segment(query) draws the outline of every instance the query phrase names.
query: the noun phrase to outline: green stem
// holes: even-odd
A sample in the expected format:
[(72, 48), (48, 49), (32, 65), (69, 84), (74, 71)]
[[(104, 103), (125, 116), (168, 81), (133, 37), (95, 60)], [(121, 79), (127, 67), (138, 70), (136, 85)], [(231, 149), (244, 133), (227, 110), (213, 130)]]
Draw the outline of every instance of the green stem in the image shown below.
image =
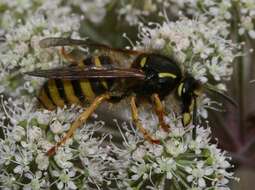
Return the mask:
[[(244, 102), (243, 100), (245, 87), (244, 89), (244, 68), (243, 57), (238, 57), (236, 62), (237, 64), (236, 68), (237, 72), (237, 85), (238, 93), (239, 111), (239, 135), (240, 141), (243, 145), (244, 141), (245, 134), (244, 115)], [(238, 27), (239, 29), (238, 23), (240, 23), (240, 16), (239, 12), (240, 8), (239, 6), (239, 2), (234, 2), (233, 5), (234, 11), (233, 18), (235, 18), (233, 22), (234, 30), (234, 34), (236, 38), (236, 42), (239, 44), (244, 41), (243, 37), (240, 36), (238, 32)]]

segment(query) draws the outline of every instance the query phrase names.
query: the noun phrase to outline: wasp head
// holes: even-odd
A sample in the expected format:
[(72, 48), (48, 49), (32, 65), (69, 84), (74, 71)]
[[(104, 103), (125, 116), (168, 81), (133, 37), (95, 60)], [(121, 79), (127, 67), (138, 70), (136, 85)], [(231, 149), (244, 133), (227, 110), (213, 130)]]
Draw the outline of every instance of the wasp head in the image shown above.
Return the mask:
[(193, 78), (195, 77), (190, 76), (186, 76), (178, 86), (178, 96), (180, 97), (182, 104), (181, 108), (183, 117), (182, 120), (183, 125), (186, 126), (191, 123), (192, 118), (191, 111), (194, 109), (196, 98), (197, 97), (201, 94), (201, 83), (198, 81)]

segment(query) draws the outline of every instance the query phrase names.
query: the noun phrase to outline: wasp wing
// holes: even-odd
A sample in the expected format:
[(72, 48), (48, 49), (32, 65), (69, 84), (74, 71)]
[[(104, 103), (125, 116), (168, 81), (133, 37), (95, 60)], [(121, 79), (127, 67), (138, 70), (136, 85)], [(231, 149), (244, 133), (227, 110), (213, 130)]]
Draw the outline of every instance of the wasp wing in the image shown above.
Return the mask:
[(65, 67), (61, 68), (57, 68), (48, 70), (37, 70), (30, 72), (24, 73), (33, 76), (48, 78), (52, 79), (56, 79), (77, 80), (81, 79), (98, 78), (133, 78), (139, 80), (144, 80), (145, 76), (145, 74), (141, 71), (137, 69), (129, 68), (112, 68), (108, 69), (102, 68), (95, 68), (97, 67), (91, 68), (70, 67)]
[(236, 101), (234, 99), (220, 91), (215, 87), (212, 85), (208, 83), (204, 85), (205, 89), (209, 90), (209, 91), (214, 93), (218, 95), (226, 100), (233, 105), (233, 106), (238, 107), (238, 105)]
[(67, 38), (57, 37), (50, 37), (48, 38), (42, 39), (39, 43), (40, 47), (43, 48), (53, 47), (60, 46), (84, 46), (91, 47), (108, 51), (112, 51), (126, 54), (133, 55), (138, 55), (146, 52), (131, 50), (119, 48), (114, 48), (107, 45), (91, 41), (92, 40), (83, 40)]

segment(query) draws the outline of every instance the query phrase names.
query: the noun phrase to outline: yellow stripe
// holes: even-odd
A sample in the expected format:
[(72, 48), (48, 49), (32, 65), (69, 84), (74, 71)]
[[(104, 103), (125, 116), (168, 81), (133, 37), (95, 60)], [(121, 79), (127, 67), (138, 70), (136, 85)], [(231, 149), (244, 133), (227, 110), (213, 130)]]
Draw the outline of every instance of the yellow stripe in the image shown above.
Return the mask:
[(48, 110), (52, 110), (56, 108), (55, 107), (47, 95), (43, 87), (40, 91), (40, 92), (38, 97), (43, 104), (43, 106), (45, 106)]
[(182, 90), (184, 83), (181, 83), (178, 87), (178, 95), (181, 96), (182, 94)]
[(83, 68), (85, 68), (85, 66), (82, 59), (78, 62), (78, 67)]
[[(98, 56), (95, 56), (94, 58), (94, 62), (95, 66), (101, 68), (102, 66), (101, 62)], [(108, 85), (105, 80), (100, 80), (102, 84), (105, 88), (106, 89), (108, 89)]]
[(170, 77), (175, 79), (177, 76), (171, 73), (160, 73), (157, 75), (161, 78), (168, 77)]
[(53, 101), (56, 105), (60, 107), (64, 107), (65, 103), (64, 102), (60, 96), (58, 90), (56, 86), (55, 80), (49, 80), (48, 82), (48, 86), (49, 92)]
[(101, 62), (98, 56), (95, 56), (94, 58), (94, 62), (95, 66), (100, 68), (101, 66), (102, 68)]
[(78, 104), (80, 103), (79, 99), (75, 94), (73, 88), (73, 87), (70, 80), (63, 80), (64, 92), (65, 90), (66, 97), (67, 99), (70, 104)]
[(143, 57), (140, 62), (140, 66), (143, 68), (147, 61), (147, 57)]
[(87, 80), (80, 80), (80, 84), (82, 91), (83, 95), (90, 101), (94, 99), (95, 97), (95, 95), (93, 91), (89, 81)]
[(183, 116), (183, 125), (186, 126), (191, 122), (191, 114), (189, 113), (184, 113)]

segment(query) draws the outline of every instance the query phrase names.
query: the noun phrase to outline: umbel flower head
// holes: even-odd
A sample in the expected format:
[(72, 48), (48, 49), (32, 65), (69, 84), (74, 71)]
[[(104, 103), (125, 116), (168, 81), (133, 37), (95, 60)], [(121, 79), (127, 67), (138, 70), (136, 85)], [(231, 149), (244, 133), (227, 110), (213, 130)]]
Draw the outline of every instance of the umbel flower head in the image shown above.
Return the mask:
[(111, 156), (111, 147), (104, 142), (108, 135), (103, 135), (97, 138), (94, 134), (104, 123), (98, 122), (88, 125), (77, 132), (73, 139), (65, 146), (59, 149), (57, 153), (53, 158), (50, 158), (44, 153), (53, 145), (54, 141), (59, 141), (61, 134), (67, 131), (73, 118), (79, 113), (79, 109), (73, 107), (69, 109), (59, 109), (54, 112), (42, 110), (35, 111), (34, 102), (30, 103), (24, 103), (18, 100), (5, 100), (1, 96), (1, 116), (0, 125), (3, 136), (0, 140), (0, 187), (7, 189), (38, 189), (47, 188), (70, 189), (79, 189), (103, 186), (112, 182), (108, 179), (112, 169), (110, 166), (114, 159)]
[[(53, 158), (50, 158), (44, 154), (52, 145), (55, 141), (59, 141), (60, 135), (69, 129), (72, 118), (74, 118), (79, 109), (73, 107), (69, 109), (59, 109), (53, 112), (39, 110), (35, 112), (33, 104), (10, 100), (4, 101), (2, 96), (1, 102), (3, 114), (0, 124), (5, 137), (0, 140), (0, 151), (1, 155), (0, 164), (1, 168), (0, 179), (1, 186), (7, 189), (17, 189), (21, 188), (28, 189), (53, 188), (64, 189), (75, 189), (99, 187), (109, 187), (109, 189), (119, 189), (119, 188), (130, 189), (134, 188), (141, 189), (163, 189), (168, 186), (174, 189), (195, 189), (214, 188), (218, 189), (227, 188), (228, 180), (234, 178), (233, 173), (226, 171), (232, 168), (229, 162), (231, 158), (226, 156), (226, 152), (222, 151), (215, 145), (209, 143), (211, 130), (207, 127), (198, 126), (183, 127), (180, 120), (176, 118), (168, 122), (171, 126), (171, 133), (166, 133), (156, 125), (157, 121), (153, 118), (151, 114), (144, 111), (141, 118), (146, 128), (155, 134), (155, 137), (160, 140), (160, 144), (156, 145), (148, 143), (136, 130), (134, 126), (129, 127), (125, 124), (118, 126), (123, 139), (122, 145), (112, 143), (106, 134), (101, 137), (96, 137), (95, 133), (102, 127), (106, 127), (102, 122), (98, 122), (86, 125), (81, 129), (77, 131), (73, 139), (68, 142), (65, 146), (61, 147)], [(192, 132), (195, 127), (197, 132), (196, 137), (192, 137)], [(172, 118), (169, 114), (167, 117)]]
[[(72, 13), (78, 9), (84, 12), (86, 19), (99, 26), (107, 12), (107, 6), (113, 6), (116, 1), (106, 0), (90, 2), (66, 3), (62, 0), (48, 1), (4, 1), (0, 3), (0, 9), (4, 7), (3, 15), (1, 12), (0, 25), (3, 29), (4, 40), (1, 41), (0, 56), (1, 79), (0, 84), (1, 101), (0, 112), (0, 189), (110, 189), (219, 189), (227, 189), (228, 181), (234, 178), (231, 172), (232, 167), (227, 153), (217, 148), (216, 144), (211, 144), (210, 129), (208, 125), (190, 125), (184, 128), (181, 122), (181, 117), (175, 107), (181, 103), (175, 99), (165, 100), (166, 110), (165, 120), (171, 127), (171, 132), (165, 133), (158, 125), (158, 120), (148, 111), (141, 109), (139, 114), (143, 125), (154, 137), (160, 140), (159, 144), (149, 144), (134, 126), (115, 123), (119, 128), (123, 143), (113, 143), (110, 132), (101, 133), (100, 129), (109, 127), (101, 121), (84, 124), (66, 144), (60, 147), (54, 157), (49, 157), (45, 154), (55, 143), (59, 141), (68, 130), (73, 121), (85, 108), (72, 106), (52, 111), (38, 109), (36, 99), (31, 99), (41, 80), (21, 77), (20, 72), (27, 72), (39, 67), (47, 68), (61, 64), (55, 47), (42, 51), (37, 44), (40, 39), (50, 36), (65, 36), (79, 37), (78, 31), (80, 27), (81, 17)], [(146, 16), (159, 10), (151, 0), (140, 10), (133, 5), (121, 7), (117, 12), (120, 20), (123, 16), (131, 25), (139, 23), (138, 41), (135, 48), (166, 55), (175, 58), (183, 73), (188, 73), (203, 84), (211, 81), (218, 89), (225, 90), (225, 81), (229, 79), (232, 73), (231, 63), (236, 55), (234, 51), (237, 47), (230, 41), (226, 40), (226, 33), (221, 31), (227, 28), (226, 23), (215, 19), (208, 21), (201, 19), (193, 20), (182, 18), (175, 22), (166, 21), (162, 23), (150, 23), (146, 25), (140, 23), (138, 17)], [(198, 100), (198, 116), (207, 117), (206, 107), (210, 107), (213, 102), (205, 95)]]
[(40, 67), (41, 68), (47, 68), (52, 66), (56, 66), (60, 64), (57, 51), (48, 49), (47, 51), (40, 49), (38, 42), (46, 36), (78, 36), (77, 32), (80, 26), (80, 18), (77, 14), (72, 14), (72, 10), (66, 6), (62, 6), (60, 0), (54, 1), (46, 0), (48, 1), (1, 1), (0, 4), (1, 9), (0, 14), (0, 19), (1, 27), (3, 30), (1, 34), (0, 55), (1, 64), (0, 65), (1, 71), (0, 75), (1, 79), (0, 84), (0, 93), (7, 93), (12, 96), (19, 96), (27, 91), (27, 95), (35, 91), (34, 87), (38, 85), (38, 80), (30, 81), (25, 81), (21, 75), (21, 73)]
[[(233, 179), (233, 173), (226, 171), (232, 167), (229, 162), (231, 158), (226, 156), (226, 152), (222, 151), (214, 144), (209, 144), (211, 131), (209, 127), (196, 126), (190, 126), (188, 128), (184, 128), (178, 119), (174, 125), (171, 121), (171, 132), (168, 134), (157, 129), (156, 133), (161, 142), (159, 145), (154, 145), (146, 142), (133, 131), (135, 130), (128, 130), (124, 133), (122, 133), (124, 141), (123, 146), (125, 148), (116, 148), (115, 153), (117, 153), (117, 162), (114, 164), (118, 172), (118, 187), (126, 189), (206, 189), (228, 189), (227, 185), (230, 179)], [(197, 130), (197, 135), (194, 139), (192, 136), (192, 129), (195, 127)], [(120, 129), (126, 127), (124, 124)]]

